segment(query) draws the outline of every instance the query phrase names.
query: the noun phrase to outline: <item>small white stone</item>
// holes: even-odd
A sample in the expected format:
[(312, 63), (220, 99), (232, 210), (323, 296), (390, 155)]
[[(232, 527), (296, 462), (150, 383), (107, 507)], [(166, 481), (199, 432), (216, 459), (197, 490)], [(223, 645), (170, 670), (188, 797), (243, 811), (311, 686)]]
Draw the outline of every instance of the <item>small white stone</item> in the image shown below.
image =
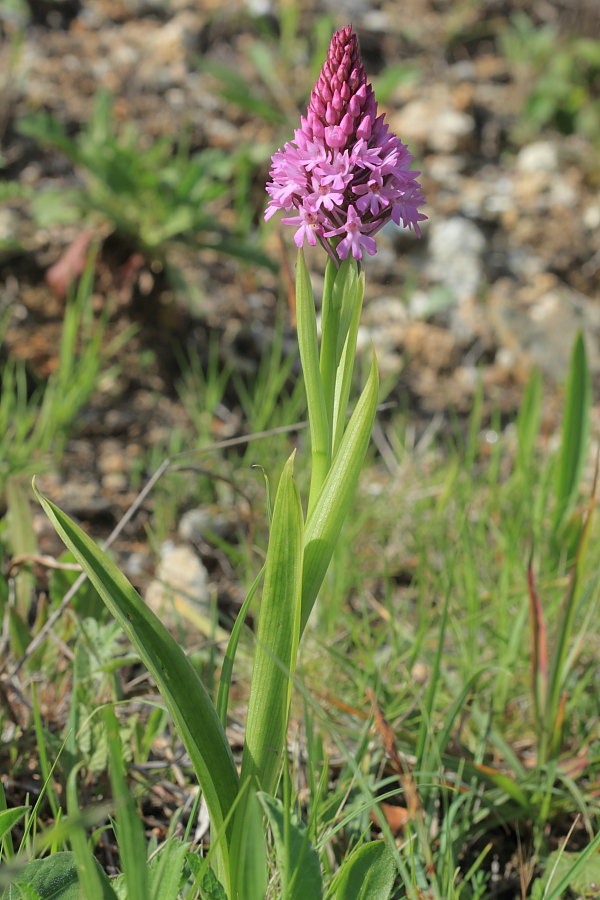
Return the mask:
[(555, 144), (549, 141), (537, 141), (524, 146), (520, 151), (516, 160), (516, 167), (520, 172), (529, 173), (534, 173), (543, 172), (552, 173), (558, 171), (559, 165), (558, 153)]
[(481, 257), (486, 245), (485, 236), (475, 224), (460, 216), (456, 216), (449, 219), (437, 222), (430, 228), (429, 248), (430, 260), (427, 268), (431, 277), (448, 288), (458, 301), (476, 293), (481, 282), (483, 271)]
[(189, 546), (175, 546), (170, 542), (166, 542), (161, 549), (161, 559), (156, 572), (155, 578), (148, 587), (146, 594), (146, 602), (157, 614), (167, 616), (175, 614), (191, 604), (195, 607), (199, 607), (201, 612), (207, 614), (210, 607), (209, 581), (207, 571), (202, 562)]

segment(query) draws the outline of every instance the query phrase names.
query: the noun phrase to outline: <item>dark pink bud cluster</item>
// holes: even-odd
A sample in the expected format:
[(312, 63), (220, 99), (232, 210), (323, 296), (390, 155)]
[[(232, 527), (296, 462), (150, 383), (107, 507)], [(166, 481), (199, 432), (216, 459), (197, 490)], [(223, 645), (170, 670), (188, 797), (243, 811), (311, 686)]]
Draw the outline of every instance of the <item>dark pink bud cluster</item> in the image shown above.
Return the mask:
[(383, 115), (378, 115), (377, 103), (360, 58), (357, 37), (349, 26), (333, 35), (326, 60), (312, 92), (306, 116), (301, 118), (301, 127), (295, 130), (294, 139), (272, 156), (271, 180), (266, 187), (270, 199), (264, 218), (269, 219), (277, 210), (294, 211), (295, 215), (282, 219), (283, 223), (297, 226), (294, 241), (301, 248), (305, 240), (312, 245), (335, 237), (337, 257), (344, 259), (351, 253), (356, 260), (361, 259), (364, 251), (372, 255), (377, 249), (373, 235), (389, 220), (412, 229), (420, 236), (419, 222), (427, 217), (418, 210), (424, 201), (417, 178), (419, 172), (409, 170), (412, 158), (407, 148), (388, 128)]

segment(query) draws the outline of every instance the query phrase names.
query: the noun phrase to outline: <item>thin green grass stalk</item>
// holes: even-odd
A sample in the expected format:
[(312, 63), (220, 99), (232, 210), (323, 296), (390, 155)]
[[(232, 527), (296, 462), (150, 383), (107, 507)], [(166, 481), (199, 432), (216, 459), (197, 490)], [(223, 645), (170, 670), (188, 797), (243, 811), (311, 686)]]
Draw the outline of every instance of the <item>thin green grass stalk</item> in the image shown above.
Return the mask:
[(177, 353), (179, 368), (183, 374), (176, 387), (179, 398), (193, 424), (197, 437), (198, 447), (212, 440), (212, 425), (215, 414), (223, 400), (227, 385), (231, 377), (231, 371), (228, 364), (219, 369), (219, 344), (213, 331), (210, 336), (208, 347), (208, 358), (204, 369), (198, 350), (191, 348), (186, 352)]
[[(527, 626), (528, 616), (528, 607), (524, 602), (512, 620), (512, 628), (503, 631), (508, 634), (503, 653), (500, 647), (498, 651), (499, 659), (497, 660), (495, 686), (493, 694), (494, 700), (494, 707), (498, 715), (502, 715), (515, 685), (515, 673), (518, 669), (519, 662), (522, 657), (523, 637)], [(509, 599), (508, 590), (499, 591), (499, 597), (504, 599), (504, 605), (509, 606)]]
[(85, 835), (85, 831), (79, 820), (79, 802), (77, 792), (77, 777), (82, 763), (72, 768), (67, 780), (67, 798), (68, 818), (65, 823), (68, 830), (69, 841), (76, 861), (79, 883), (80, 896), (92, 898), (103, 898), (103, 900), (116, 900), (116, 896), (110, 888), (108, 893), (106, 886), (102, 883), (99, 872)]
[(568, 671), (567, 664), (577, 608), (583, 587), (582, 583), (583, 571), (588, 550), (593, 513), (593, 508), (591, 505), (582, 531), (569, 585), (567, 589), (555, 635), (555, 644), (548, 679), (547, 704), (544, 716), (544, 727), (539, 749), (540, 762), (544, 763), (559, 752), (562, 735), (558, 720), (565, 680)]
[(103, 709), (103, 720), (107, 735), (109, 758), (109, 768), (113, 797), (116, 809), (116, 835), (122, 869), (124, 874), (128, 900), (149, 900), (149, 890), (146, 846), (142, 824), (126, 783), (125, 768), (123, 760), (123, 751), (117, 718), (112, 707), (108, 706)]
[(579, 855), (577, 860), (569, 871), (550, 892), (545, 891), (542, 900), (560, 900), (564, 897), (564, 892), (568, 889), (575, 875), (596, 852), (600, 846), (600, 831), (583, 851)]
[(38, 814), (44, 800), (48, 786), (53, 776), (54, 770), (58, 763), (64, 747), (64, 742), (57, 754), (55, 759), (48, 771), (47, 775), (35, 803), (27, 817), (24, 831), (19, 848), (19, 855), (25, 851), (31, 852), (31, 843), (36, 841), (36, 834)]
[(422, 709), (422, 718), (415, 749), (416, 765), (418, 769), (424, 769), (425, 753), (432, 722), (434, 718), (434, 707), (441, 676), (441, 666), (444, 653), (444, 648), (449, 611), (450, 595), (448, 587), (442, 610), (442, 617), (439, 626), (437, 648), (432, 667)]
[(52, 768), (49, 763), (44, 730), (37, 699), (37, 692), (34, 684), (32, 684), (31, 693), (31, 698), (37, 749), (39, 758), (41, 775), (47, 788), (47, 795), (54, 819), (58, 817), (60, 808), (60, 804), (52, 781)]
[[(70, 845), (73, 826), (80, 826), (85, 841), (85, 830), (97, 824), (99, 819), (105, 819), (109, 811), (107, 803), (100, 803), (82, 810), (77, 810), (77, 801), (75, 798), (74, 811), (67, 816), (61, 815), (57, 822), (37, 832), (36, 825), (30, 823), (32, 811), (30, 807), (26, 807), (25, 820), (25, 828), (27, 839), (23, 839), (16, 854), (11, 860), (0, 867), (0, 889), (6, 888), (18, 878), (19, 873), (28, 862), (56, 852), (62, 852)], [(116, 900), (111, 894), (109, 900)], [(87, 849), (88, 857), (92, 853)], [(101, 872), (98, 866), (97, 871)]]
[(524, 488), (533, 486), (533, 471), (536, 442), (538, 438), (542, 419), (543, 384), (540, 369), (533, 369), (528, 381), (520, 405), (516, 425), (518, 444), (518, 450), (515, 465), (515, 471), (521, 475)]
[(219, 682), (216, 706), (217, 712), (224, 728), (226, 727), (229, 696), (234, 664), (240, 637), (250, 605), (263, 578), (266, 566), (263, 566), (251, 586), (234, 622), (223, 660)]
[(238, 398), (249, 430), (254, 433), (262, 431), (279, 424), (293, 421), (299, 414), (304, 402), (304, 398), (298, 384), (294, 388), (291, 395), (285, 396), (285, 389), (297, 362), (295, 354), (284, 354), (284, 335), (283, 320), (279, 317), (267, 351), (262, 355), (257, 371), (249, 382), (234, 372), (232, 376)]
[(469, 473), (474, 469), (480, 446), (480, 435), (483, 417), (483, 402), (484, 398), (483, 381), (478, 379), (471, 406), (471, 413), (469, 419), (467, 436), (464, 451), (464, 470)]
[[(6, 484), (6, 500), (8, 524), (8, 536), (13, 556), (28, 555), (33, 555), (37, 553), (37, 541), (33, 523), (33, 516), (28, 496), (21, 481), (14, 477), (8, 477)], [(15, 577), (15, 602), (14, 613), (19, 616), (22, 623), (26, 623), (32, 602), (35, 579), (29, 567), (25, 565)]]
[[(378, 803), (388, 798), (398, 796), (398, 788), (380, 796), (375, 797), (374, 788), (363, 770), (361, 761), (369, 746), (371, 723), (367, 722), (363, 727), (361, 738), (354, 753), (349, 752), (346, 735), (328, 723), (329, 738), (334, 743), (345, 762), (353, 784), (359, 787), (363, 800), (343, 814), (339, 806), (339, 800), (334, 803), (338, 810), (333, 824), (327, 825), (323, 833), (316, 843), (319, 853), (324, 854), (326, 844), (330, 841), (362, 812), (372, 811), (377, 814), (377, 821), (384, 835), (385, 841), (393, 855), (399, 873), (403, 882), (408, 900), (419, 900), (419, 891), (404, 858), (404, 853), (399, 850), (384, 815), (378, 813)], [(305, 703), (313, 711), (315, 719), (323, 721), (323, 713), (314, 697), (310, 694), (300, 680), (296, 677), (295, 684)], [(335, 876), (325, 892), (325, 898), (333, 897), (336, 885)], [(342, 781), (344, 777), (343, 771), (337, 780)], [(371, 828), (366, 818), (365, 828)], [(422, 881), (420, 887), (425, 888), (426, 882)], [(436, 900), (444, 899), (435, 894)], [(329, 804), (333, 803), (333, 799), (328, 799)]]

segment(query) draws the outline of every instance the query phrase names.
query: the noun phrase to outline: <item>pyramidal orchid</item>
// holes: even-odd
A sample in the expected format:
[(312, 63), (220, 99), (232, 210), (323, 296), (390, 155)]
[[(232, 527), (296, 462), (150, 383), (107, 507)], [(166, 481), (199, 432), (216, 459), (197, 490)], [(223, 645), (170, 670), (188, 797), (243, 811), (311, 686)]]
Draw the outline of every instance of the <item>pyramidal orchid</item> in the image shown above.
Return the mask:
[[(423, 199), (409, 152), (383, 121), (360, 59), (356, 37), (349, 26), (333, 35), (328, 55), (295, 138), (273, 156), (267, 219), (279, 208), (287, 213), (282, 222), (293, 225), (298, 249), (296, 271), (296, 326), (310, 424), (310, 487), (304, 504), (294, 477), (294, 452), (282, 469), (272, 508), (266, 557), (235, 622), (223, 660), (216, 703), (185, 652), (112, 561), (59, 508), (38, 493), (44, 509), (111, 612), (117, 618), (155, 680), (185, 744), (210, 815), (212, 872), (206, 871), (218, 895), (233, 900), (262, 900), (267, 894), (272, 867), (263, 821), (269, 819), (273, 835), (283, 827), (284, 840), (273, 840), (280, 865), (281, 897), (304, 897), (321, 900), (356, 882), (359, 870), (369, 882), (389, 885), (376, 896), (387, 899), (394, 882), (394, 859), (381, 842), (366, 858), (350, 851), (330, 886), (321, 885), (319, 854), (276, 797), (287, 750), (287, 732), (298, 652), (318, 595), (323, 609), (331, 607), (333, 581), (325, 578), (348, 517), (371, 438), (379, 396), (379, 377), (375, 353), (359, 398), (351, 404), (358, 332), (365, 286), (363, 255), (377, 252), (375, 235), (389, 220), (418, 232)], [(255, 610), (256, 636), (241, 765), (239, 772), (226, 733), (228, 704), (237, 649), (245, 617), (257, 591), (261, 590), (260, 608)], [(310, 278), (302, 248), (304, 244), (321, 244), (329, 253), (323, 279), (320, 332)], [(117, 760), (118, 726), (113, 713), (105, 718), (112, 754)], [(288, 852), (289, 839), (304, 848), (294, 861)], [(163, 465), (146, 486), (146, 492), (165, 469)], [(149, 895), (142, 885), (138, 897)], [(100, 896), (97, 889), (85, 896)]]
[(374, 94), (360, 57), (358, 41), (350, 25), (333, 35), (325, 62), (312, 92), (308, 109), (291, 141), (273, 155), (269, 182), (266, 189), (270, 197), (265, 216), (267, 220), (279, 210), (294, 213), (283, 218), (282, 222), (296, 227), (294, 239), (298, 249), (306, 243), (315, 246), (318, 240), (340, 261), (351, 255), (359, 261), (365, 253), (373, 255), (377, 248), (374, 236), (389, 220), (411, 229), (420, 237), (419, 222), (427, 217), (418, 210), (424, 202), (417, 176), (421, 173), (410, 169), (412, 157), (406, 146), (389, 129), (378, 109)]

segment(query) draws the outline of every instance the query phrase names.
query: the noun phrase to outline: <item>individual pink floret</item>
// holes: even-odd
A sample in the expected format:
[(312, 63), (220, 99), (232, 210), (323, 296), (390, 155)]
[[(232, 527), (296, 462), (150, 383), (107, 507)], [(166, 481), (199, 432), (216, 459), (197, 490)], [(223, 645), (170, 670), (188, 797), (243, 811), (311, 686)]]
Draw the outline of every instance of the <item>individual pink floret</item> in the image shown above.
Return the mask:
[(294, 241), (297, 247), (302, 248), (305, 239), (310, 246), (315, 246), (317, 242), (317, 234), (322, 234), (323, 230), (316, 210), (299, 207), (297, 216), (284, 218), (281, 223), (299, 226), (294, 236)]
[(374, 255), (377, 249), (376, 242), (373, 238), (362, 232), (362, 219), (358, 214), (354, 206), (350, 205), (347, 211), (347, 218), (346, 223), (342, 226), (325, 233), (324, 237), (331, 237), (345, 233), (346, 235), (339, 243), (336, 248), (337, 253), (340, 259), (345, 259), (351, 251), (353, 257), (357, 260), (362, 259), (362, 253), (363, 247), (369, 255)]

